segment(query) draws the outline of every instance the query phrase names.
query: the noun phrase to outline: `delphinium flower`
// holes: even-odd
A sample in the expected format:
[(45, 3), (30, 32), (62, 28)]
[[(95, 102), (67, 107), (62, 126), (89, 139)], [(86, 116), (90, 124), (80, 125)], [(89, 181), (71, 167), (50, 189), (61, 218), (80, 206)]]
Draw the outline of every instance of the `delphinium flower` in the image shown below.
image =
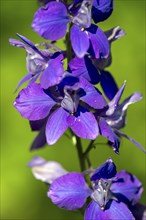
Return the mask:
[[(72, 25), (70, 29), (70, 35), (72, 47), (74, 51), (78, 57), (83, 57), (86, 53), (89, 50), (93, 57), (98, 58), (102, 57), (105, 58), (109, 55), (109, 44), (107, 39), (105, 35), (99, 27), (91, 23), (91, 19), (92, 15), (91, 11), (92, 7), (92, 0), (83, 0), (80, 6), (76, 11), (76, 13), (72, 12), (72, 8), (74, 8), (74, 4), (77, 5), (75, 1), (72, 6), (69, 7), (62, 2), (55, 2), (57, 1), (50, 2), (44, 7), (40, 8), (35, 14), (34, 19), (32, 25), (33, 29), (41, 36), (46, 39), (51, 40), (57, 40), (65, 36), (67, 29), (68, 23), (72, 22)], [(104, 11), (106, 12), (106, 7)]]
[(133, 175), (125, 171), (116, 172), (116, 167), (111, 158), (93, 172), (90, 179), (90, 184), (92, 185), (92, 189), (88, 187), (88, 186), (84, 178), (83, 174), (75, 172), (68, 173), (54, 180), (50, 187), (48, 192), (48, 196), (52, 201), (56, 205), (61, 208), (64, 208), (68, 210), (74, 210), (82, 208), (85, 203), (89, 196), (91, 201), (86, 208), (84, 216), (84, 220), (111, 220), (109, 219), (117, 220), (121, 220), (125, 219), (130, 220), (134, 220), (134, 217), (128, 207), (129, 206), (137, 203), (140, 197), (143, 190), (141, 182)]
[(79, 78), (71, 76), (66, 73), (66, 76), (61, 82), (58, 86), (48, 88), (47, 91), (41, 88), (40, 84), (33, 84), (22, 90), (19, 94), (14, 103), (14, 105), (21, 115), (29, 120), (34, 121), (43, 119), (47, 117), (46, 130), (46, 134), (47, 144), (51, 145), (57, 142), (57, 141), (67, 129), (69, 126), (76, 135), (82, 138), (95, 139), (98, 135), (98, 125), (96, 120), (93, 114), (90, 110), (90, 108), (101, 109), (106, 105), (106, 101), (102, 95), (95, 87), (82, 77)]
[(133, 139), (126, 134), (119, 130), (126, 126), (126, 120), (127, 110), (128, 106), (141, 100), (143, 98), (142, 97), (141, 93), (137, 92), (134, 93), (128, 97), (120, 104), (119, 103), (120, 100), (126, 84), (126, 82), (124, 82), (124, 83), (120, 89), (118, 91), (112, 100), (108, 103), (108, 107), (100, 111), (100, 110), (95, 113), (98, 121), (100, 132), (101, 135), (104, 136), (109, 139), (109, 144), (113, 146), (115, 152), (118, 153), (119, 151), (120, 139), (121, 135), (123, 137), (125, 137), (131, 141), (141, 149), (145, 152), (145, 151), (142, 146)]
[[(22, 78), (22, 79), (19, 83), (16, 89), (17, 89), (25, 82), (29, 80), (29, 85), (35, 82), (40, 75), (41, 73), (40, 81), (42, 88), (46, 89), (47, 88), (51, 86), (53, 86), (59, 83), (63, 77), (64, 70), (63, 68), (63, 64), (62, 60), (64, 59), (64, 56), (60, 49), (53, 46), (55, 45), (44, 43), (42, 43), (34, 45), (30, 40), (25, 37), (21, 35), (17, 34), (21, 39), (23, 42), (20, 41), (15, 39), (9, 39), (9, 41), (11, 45), (19, 47), (25, 49), (27, 54), (26, 60), (27, 66), (28, 74)], [(45, 49), (39, 49), (38, 46), (40, 45), (45, 47)], [(49, 49), (54, 49), (56, 50), (54, 51)]]

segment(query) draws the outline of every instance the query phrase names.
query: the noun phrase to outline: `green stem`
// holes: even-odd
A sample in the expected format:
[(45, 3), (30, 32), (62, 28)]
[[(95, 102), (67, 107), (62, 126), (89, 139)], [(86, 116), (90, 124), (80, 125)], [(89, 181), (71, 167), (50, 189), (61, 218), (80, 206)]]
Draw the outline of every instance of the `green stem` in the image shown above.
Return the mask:
[(69, 27), (69, 31), (66, 35), (66, 45), (67, 59), (67, 64), (69, 64), (69, 63), (72, 58), (72, 50), (70, 38), (70, 32), (71, 24)]
[(81, 172), (85, 171), (86, 168), (85, 163), (85, 157), (84, 159), (83, 151), (82, 147), (81, 140), (80, 138), (76, 136), (76, 148), (78, 153), (78, 157), (79, 159)]
[(91, 140), (87, 148), (84, 153), (84, 157), (87, 157), (91, 149), (92, 149), (94, 145), (93, 144), (95, 140)]

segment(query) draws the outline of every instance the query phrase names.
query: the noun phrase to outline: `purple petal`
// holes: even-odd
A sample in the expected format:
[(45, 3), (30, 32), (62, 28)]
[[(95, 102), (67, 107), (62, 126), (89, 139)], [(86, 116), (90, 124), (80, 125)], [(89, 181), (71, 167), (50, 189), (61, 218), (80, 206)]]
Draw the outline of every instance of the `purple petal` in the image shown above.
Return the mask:
[(70, 69), (73, 75), (77, 76), (81, 76), (89, 81), (93, 84), (97, 84), (99, 82), (100, 78), (99, 74), (97, 70), (93, 64), (92, 65), (92, 61), (87, 57), (89, 56), (84, 56), (84, 58), (80, 58), (76, 57), (70, 61), (69, 66)]
[(118, 105), (120, 99), (122, 95), (125, 88), (126, 82), (126, 80), (121, 87), (112, 100), (113, 101), (110, 101), (108, 105), (109, 105), (109, 109), (106, 111), (106, 115), (108, 115), (108, 116), (113, 114)]
[(80, 173), (73, 172), (68, 174), (67, 174), (55, 180), (51, 186), (49, 191), (48, 193), (48, 197), (50, 197), (53, 203), (61, 208), (64, 208), (70, 210), (74, 210), (80, 208), (84, 205), (85, 202), (87, 197), (89, 196), (91, 191), (90, 190), (87, 186), (85, 181), (83, 177)]
[(140, 92), (136, 92), (134, 93), (126, 99), (120, 104), (120, 109), (121, 107), (124, 112), (128, 107), (128, 106), (141, 100), (142, 98), (142, 94)]
[(126, 35), (124, 34), (126, 34), (122, 28), (121, 30), (119, 26), (118, 26), (116, 27), (115, 27), (111, 29), (104, 32), (106, 36), (107, 37), (109, 42), (111, 43), (116, 40), (121, 38), (122, 37)]
[(42, 55), (38, 49), (33, 43), (34, 42), (32, 42), (27, 38), (17, 33), (17, 36), (21, 38), (20, 39), (24, 41), (24, 43), (25, 43), (30, 47), (36, 52), (40, 54), (42, 57)]
[(126, 138), (132, 142), (145, 153), (146, 153), (146, 150), (136, 141), (132, 138), (126, 134), (118, 130), (116, 130), (116, 133), (120, 135), (121, 136), (125, 137)]
[(9, 41), (9, 43), (13, 46), (19, 47), (24, 49), (28, 48), (24, 43), (16, 39), (10, 38)]
[(34, 157), (29, 163), (28, 165), (31, 169), (33, 174), (36, 179), (40, 180), (49, 184), (52, 184), (53, 181), (61, 176), (65, 175), (67, 172), (60, 164), (54, 161), (47, 161), (40, 157)]
[(90, 39), (91, 47), (92, 48), (90, 52), (91, 53), (93, 57), (98, 58), (107, 58), (109, 54), (110, 50), (109, 45), (109, 43), (104, 33), (100, 28), (95, 25), (92, 24), (90, 28), (88, 28), (88, 35)]
[(44, 119), (33, 121), (29, 121), (30, 125), (32, 131), (38, 131), (42, 128), (45, 123), (46, 125), (47, 118), (44, 118)]
[(97, 138), (98, 134), (99, 131), (97, 122), (93, 114), (84, 108), (83, 107), (79, 107), (77, 110), (77, 111), (74, 116), (72, 115), (68, 116), (67, 121), (69, 126), (78, 137), (79, 135), (79, 137), (93, 140)]
[(92, 13), (92, 17), (95, 23), (103, 21), (107, 19), (111, 14), (113, 10), (113, 0), (94, 0), (93, 3)]
[(104, 212), (96, 202), (93, 201), (91, 202), (90, 203), (86, 209), (84, 217), (84, 220), (108, 220), (108, 216), (107, 216), (106, 212)]
[(67, 129), (68, 127), (67, 120), (67, 116), (70, 114), (62, 108), (61, 107), (56, 110), (56, 111), (52, 113), (48, 120), (46, 127), (46, 133), (47, 143), (50, 145), (52, 145), (57, 142), (57, 141), (63, 134)]
[(14, 107), (19, 111), (22, 116), (22, 117), (26, 118), (30, 120), (39, 120), (45, 118), (49, 113), (51, 109), (55, 104), (55, 101), (50, 97), (46, 94), (45, 94), (43, 90), (41, 89), (40, 84), (33, 84), (22, 90), (21, 91), (16, 99), (14, 103)]
[(45, 146), (47, 142), (46, 140), (45, 129), (45, 124), (40, 130), (39, 132), (33, 141), (31, 145), (30, 150), (36, 150)]
[(107, 207), (105, 207), (105, 210), (102, 210), (96, 202), (92, 201), (87, 208), (85, 214), (85, 220), (111, 220), (109, 219), (116, 220), (134, 220), (134, 218), (131, 212), (124, 203), (119, 203), (113, 200), (109, 202), (111, 204), (107, 204)]
[(48, 62), (48, 66), (42, 74), (40, 78), (40, 81), (42, 88), (47, 89), (49, 87), (59, 84), (62, 79), (64, 70), (62, 60), (61, 62), (62, 58), (62, 55), (57, 57), (53, 59), (52, 59)]
[(110, 100), (112, 100), (118, 91), (118, 87), (115, 81), (113, 76), (107, 71), (101, 71), (100, 74), (101, 72), (100, 79), (100, 83), (103, 90), (105, 94), (108, 98)]
[(113, 178), (116, 174), (117, 173), (115, 164), (113, 163), (112, 159), (108, 159), (107, 161), (94, 171), (94, 172), (90, 179), (91, 181), (95, 181), (101, 179), (101, 178), (104, 179), (109, 179)]
[(131, 212), (128, 208), (124, 203), (119, 203), (113, 200), (112, 201), (109, 207), (107, 207), (109, 208), (105, 210), (105, 214), (106, 213), (108, 217), (107, 219), (118, 220), (134, 220), (134, 217)]
[(36, 81), (40, 75), (41, 72), (33, 76), (31, 80), (29, 81), (28, 85), (30, 85), (36, 82)]
[(41, 36), (46, 39), (53, 40), (57, 40), (63, 37), (64, 37), (65, 33), (66, 33), (67, 25), (69, 21), (68, 15), (67, 14), (67, 10), (64, 4), (60, 2), (51, 2), (47, 4), (45, 8), (43, 7), (38, 10), (35, 14), (34, 19), (32, 24), (32, 28)]
[(80, 77), (80, 87), (85, 91), (86, 95), (82, 96), (80, 99), (86, 103), (90, 106), (96, 109), (101, 109), (105, 107), (106, 105), (107, 107), (107, 103), (106, 101), (98, 89), (97, 91), (97, 88), (96, 88), (85, 79), (82, 77)]
[(112, 129), (107, 123), (104, 118), (100, 117), (99, 120), (99, 122), (100, 134), (105, 137), (110, 141), (112, 146), (113, 146), (115, 152), (117, 153), (119, 152), (119, 148), (120, 140), (118, 136), (116, 135)]
[(87, 51), (89, 47), (89, 40), (87, 34), (87, 32), (86, 31), (82, 31), (81, 28), (77, 27), (79, 26), (73, 25), (71, 28), (71, 41), (72, 47), (74, 51), (77, 56), (77, 57), (82, 58), (85, 54)]
[(123, 202), (129, 204), (129, 202), (132, 202), (132, 205), (136, 204), (140, 198), (141, 194), (142, 194), (143, 188), (140, 181), (133, 175), (125, 171), (119, 171), (121, 172), (117, 173), (117, 180), (113, 182), (111, 189), (114, 194), (118, 199), (118, 200)]
[[(143, 189), (142, 184), (137, 178), (137, 177), (123, 170), (117, 173), (116, 178), (117, 180), (114, 182), (113, 183), (111, 187), (111, 191), (116, 195), (117, 195), (118, 199), (120, 200), (124, 199), (123, 196), (127, 198), (133, 205), (137, 203), (141, 196)], [(125, 202), (124, 200), (123, 202)]]
[(20, 81), (17, 86), (15, 90), (15, 92), (18, 90), (21, 85), (32, 78), (32, 74), (28, 74), (24, 76)]
[(10, 44), (13, 46), (15, 46), (25, 49), (28, 53), (33, 54), (35, 52), (39, 54), (40, 56), (44, 58), (44, 56), (42, 52), (32, 43), (34, 42), (32, 42), (27, 38), (17, 33), (17, 37), (18, 35), (23, 42), (20, 41), (15, 39), (9, 39)]

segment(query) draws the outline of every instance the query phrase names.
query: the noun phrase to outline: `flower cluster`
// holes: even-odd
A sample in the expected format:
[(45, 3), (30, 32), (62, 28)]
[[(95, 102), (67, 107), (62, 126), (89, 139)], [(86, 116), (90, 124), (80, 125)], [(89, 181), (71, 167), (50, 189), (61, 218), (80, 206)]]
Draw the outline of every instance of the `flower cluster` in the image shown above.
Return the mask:
[[(135, 205), (138, 201), (142, 193), (143, 189), (141, 182), (133, 175), (123, 170), (117, 173), (116, 167), (112, 159), (109, 159), (103, 164), (95, 170), (91, 169), (85, 173), (72, 172), (68, 173), (61, 165), (55, 162), (51, 161), (48, 162), (43, 159), (44, 158), (36, 157), (31, 161), (30, 160), (29, 166), (32, 170), (33, 173), (36, 178), (49, 184), (50, 184), (49, 190), (47, 194), (54, 204), (61, 208), (64, 208), (68, 210), (74, 210), (79, 209), (83, 207), (88, 197), (90, 198), (90, 202), (85, 209), (84, 220), (101, 220), (116, 219), (120, 220), (124, 219), (130, 220), (134, 220), (134, 217), (131, 211), (131, 207)], [(85, 180), (87, 177), (87, 173), (90, 174), (90, 180), (89, 184), (91, 187), (88, 186)]]
[[(38, 134), (32, 144), (30, 149), (37, 149), (42, 147), (46, 144), (51, 145), (55, 144), (69, 128), (72, 137), (76, 138), (75, 142), (78, 152), (82, 173), (72, 172), (70, 173), (59, 164), (53, 161), (48, 162), (39, 157), (33, 159), (29, 164), (35, 177), (51, 185), (48, 192), (48, 196), (58, 207), (70, 210), (85, 208), (84, 220), (107, 220), (111, 219), (116, 220), (130, 220), (134, 219), (131, 209), (138, 201), (143, 190), (141, 183), (135, 176), (125, 171), (117, 172), (115, 165), (111, 159), (107, 160), (105, 163), (95, 170), (91, 169), (92, 165), (88, 155), (99, 135), (105, 137), (109, 146), (113, 148), (114, 152), (118, 154), (121, 140), (121, 136), (127, 138), (145, 152), (144, 148), (133, 139), (121, 131), (126, 125), (127, 110), (128, 106), (141, 100), (142, 96), (140, 92), (135, 92), (126, 98), (124, 101), (120, 102), (121, 97), (125, 88), (126, 80), (120, 88), (111, 73), (106, 68), (111, 65), (112, 61), (112, 52), (111, 54), (112, 43), (125, 35), (125, 32), (118, 26), (106, 31), (102, 31), (97, 24), (107, 19), (111, 14), (113, 10), (113, 0), (75, 0), (71, 2), (67, 0), (59, 1), (41, 0), (43, 6), (35, 13), (32, 25), (33, 30), (48, 41), (35, 44), (24, 36), (17, 34), (20, 39), (10, 39), (9, 41), (12, 46), (23, 48), (26, 52), (26, 65), (28, 73), (21, 79), (16, 88), (16, 92), (26, 81), (28, 85), (20, 91), (14, 102), (14, 106), (21, 115), (29, 121), (32, 131), (38, 131)], [(82, 149), (80, 138), (91, 140), (85, 152)], [(62, 49), (56, 46), (56, 40), (63, 39), (67, 49)], [(89, 163), (87, 171), (85, 162)]]
[[(30, 122), (32, 130), (40, 130), (37, 139), (32, 146), (32, 150), (41, 147), (47, 142), (48, 146), (55, 143), (69, 127), (78, 137), (93, 140), (97, 138), (99, 134), (107, 138), (109, 143), (117, 154), (119, 151), (120, 137), (123, 136), (129, 139), (142, 149), (143, 149), (137, 142), (119, 130), (125, 126), (127, 107), (131, 104), (141, 100), (142, 95), (137, 92), (128, 97), (122, 104), (118, 104), (126, 83), (119, 89), (113, 77), (105, 68), (111, 64), (111, 43), (125, 34), (123, 30), (118, 27), (116, 27), (104, 32), (96, 25), (91, 23), (92, 19), (96, 22), (104, 21), (111, 13), (113, 9), (113, 1), (106, 0), (100, 1), (85, 0), (81, 2), (77, 1), (69, 5), (62, 2), (51, 1), (45, 7), (41, 7), (35, 14), (32, 24), (33, 29), (41, 36), (49, 40), (57, 40), (65, 36), (68, 26), (71, 44), (70, 59), (68, 63), (67, 69), (64, 69), (64, 64), (68, 56), (68, 48), (65, 52), (53, 44), (46, 42), (34, 45), (30, 40), (23, 36), (18, 34), (21, 40), (10, 39), (11, 45), (20, 47), (26, 50), (27, 56), (26, 60), (28, 73), (19, 83), (16, 89), (18, 89), (24, 82), (29, 81), (28, 86), (19, 93), (14, 103), (15, 108), (19, 111), (23, 118), (27, 118)], [(102, 94), (97, 88), (96, 84), (100, 84), (105, 94)], [(105, 98), (106, 95), (109, 100), (109, 103)], [(35, 83), (38, 78), (40, 83)], [(68, 41), (66, 37), (66, 43), (68, 47)], [(39, 46), (43, 46), (43, 49), (39, 49)]]

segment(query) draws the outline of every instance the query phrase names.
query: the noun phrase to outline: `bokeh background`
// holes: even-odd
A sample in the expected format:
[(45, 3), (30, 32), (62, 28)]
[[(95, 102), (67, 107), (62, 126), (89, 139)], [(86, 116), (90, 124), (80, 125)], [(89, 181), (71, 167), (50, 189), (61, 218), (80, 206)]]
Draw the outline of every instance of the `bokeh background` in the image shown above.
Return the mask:
[[(23, 49), (10, 46), (8, 42), (8, 38), (16, 38), (16, 33), (19, 33), (27, 37), (36, 43), (43, 41), (37, 34), (32, 31), (31, 24), (34, 12), (38, 9), (38, 5), (35, 0), (2, 0), (1, 3), (1, 96), (1, 182), (1, 219), (6, 220), (10, 219), (37, 220), (49, 219), (52, 220), (66, 220), (64, 219), (78, 220), (83, 218), (78, 212), (69, 212), (58, 208), (50, 202), (46, 195), (47, 187), (44, 183), (38, 181), (33, 178), (31, 171), (27, 166), (28, 161), (30, 161), (33, 156), (38, 155), (42, 156), (48, 160), (55, 160), (61, 163), (64, 167), (70, 171), (79, 170), (79, 166), (76, 151), (71, 142), (67, 137), (62, 137), (55, 146), (47, 146), (42, 150), (30, 152), (29, 146), (36, 134), (31, 132), (29, 125), (27, 120), (22, 118), (12, 105), (16, 95), (13, 92), (18, 82), (27, 72), (25, 65), (25, 53)], [(145, 54), (145, 12), (146, 8), (145, 4), (145, 0), (136, 1), (132, 0), (115, 0), (115, 5), (113, 15), (106, 21), (98, 25), (104, 30), (106, 30), (118, 25), (126, 31), (126, 36), (112, 44), (113, 61), (112, 65), (109, 69), (115, 77), (120, 87), (125, 79), (127, 83), (123, 98), (125, 98), (135, 91), (141, 91), (144, 97), (143, 100), (129, 107), (127, 120), (128, 122), (124, 132), (131, 136), (145, 147), (145, 71), (146, 73), (145, 64), (146, 57)], [(116, 164), (118, 170), (125, 169), (133, 173), (142, 181), (144, 186), (146, 187), (145, 179), (146, 175), (145, 156), (143, 152), (127, 140), (123, 139), (119, 155), (114, 154), (112, 150), (103, 145), (98, 145), (96, 149), (92, 150), (91, 157), (93, 162), (93, 166), (96, 167), (104, 162), (111, 155)], [(146, 205), (145, 190), (140, 201)], [(99, 137), (99, 142), (105, 142), (105, 139)], [(85, 140), (84, 147), (87, 143)]]

